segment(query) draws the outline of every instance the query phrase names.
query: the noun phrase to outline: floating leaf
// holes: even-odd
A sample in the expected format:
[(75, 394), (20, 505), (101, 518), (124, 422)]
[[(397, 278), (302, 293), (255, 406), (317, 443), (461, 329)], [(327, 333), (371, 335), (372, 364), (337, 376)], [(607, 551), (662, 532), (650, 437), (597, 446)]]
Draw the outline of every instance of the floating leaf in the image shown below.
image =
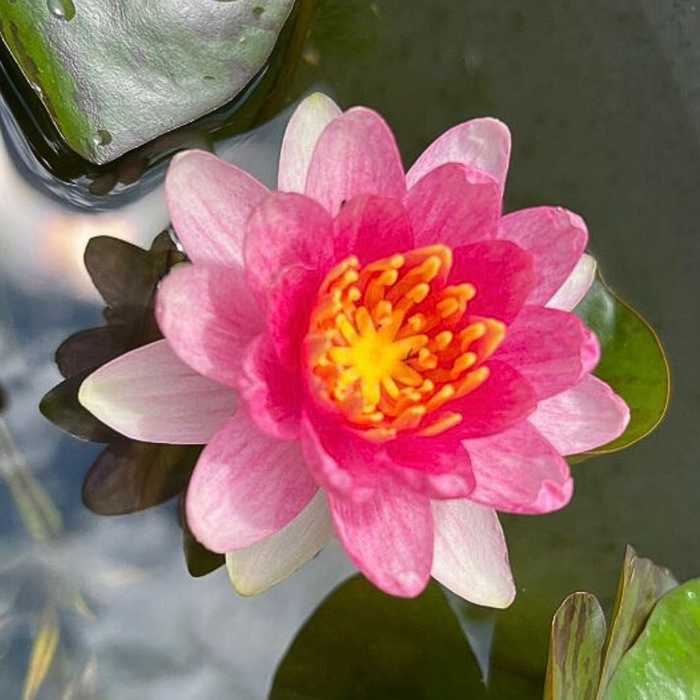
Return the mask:
[(354, 700), (361, 698), (388, 700), (414, 698), (441, 700), (486, 698), (486, 690), (465, 638), (439, 587), (433, 582), (420, 597), (412, 600), (393, 598), (382, 593), (361, 577), (355, 577), (338, 588), (320, 607), (301, 630), (277, 671), (269, 700)]
[(31, 650), (29, 665), (25, 679), (22, 700), (34, 700), (41, 688), (53, 662), (58, 646), (60, 634), (56, 616), (54, 610), (48, 609), (43, 614), (38, 631)]
[(638, 557), (632, 547), (627, 547), (623, 571), (620, 582), (612, 623), (610, 627), (601, 676), (598, 698), (602, 698), (609, 682), (622, 657), (637, 639), (652, 609), (660, 597), (678, 584), (670, 572), (665, 568), (658, 566), (648, 559)]
[(192, 121), (230, 101), (263, 68), (294, 4), (294, 0), (238, 0), (229, 3), (212, 0), (190, 0), (187, 6), (167, 0), (153, 0), (147, 3), (122, 3), (117, 11), (114, 5), (100, 0), (51, 0), (47, 2), (3, 3), (0, 35), (68, 145), (88, 160), (102, 164), (175, 128)]
[(561, 606), (553, 619), (544, 700), (594, 700), (597, 693), (602, 653), (605, 640), (606, 626), (604, 615), (597, 598), (590, 593), (575, 593), (568, 597)]
[(700, 696), (700, 578), (685, 584), (668, 593), (656, 604), (643, 631), (634, 645), (625, 655), (611, 681), (604, 700), (697, 700)]
[(180, 493), (186, 486), (202, 447), (151, 444), (123, 439), (110, 445), (97, 459), (86, 476), (83, 486), (83, 503), (93, 512), (103, 515), (120, 515), (139, 511), (166, 501)]
[(656, 334), (643, 318), (618, 298), (598, 278), (575, 312), (597, 335), (601, 345), (602, 358), (594, 374), (610, 385), (627, 403), (631, 411), (630, 423), (624, 434), (607, 445), (592, 452), (603, 453), (621, 449), (641, 439), (652, 431), (664, 417), (668, 404), (670, 392), (669, 368), (662, 347)]
[(225, 556), (212, 552), (199, 543), (195, 538), (188, 526), (186, 520), (184, 513), (184, 494), (180, 499), (178, 511), (180, 524), (182, 529), (183, 537), (183, 547), (187, 568), (191, 576), (196, 577), (202, 577), (216, 570), (225, 564)]

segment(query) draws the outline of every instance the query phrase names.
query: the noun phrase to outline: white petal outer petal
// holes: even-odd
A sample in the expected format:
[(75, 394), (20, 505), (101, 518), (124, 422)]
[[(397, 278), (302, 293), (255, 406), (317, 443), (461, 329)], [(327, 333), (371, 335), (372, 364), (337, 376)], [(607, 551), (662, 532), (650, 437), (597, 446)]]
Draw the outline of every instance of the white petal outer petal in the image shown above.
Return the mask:
[(557, 291), (551, 299), (547, 302), (546, 307), (566, 311), (571, 311), (578, 305), (585, 296), (592, 284), (595, 278), (597, 266), (596, 260), (590, 254), (583, 254), (576, 266), (563, 284)]
[(440, 165), (451, 162), (458, 163), (480, 170), (490, 175), (498, 181), (503, 191), (509, 163), (511, 144), (510, 132), (505, 124), (493, 118), (479, 118), (460, 124), (450, 129), (432, 143), (411, 168), (406, 176), (409, 189), (426, 174)]
[(104, 423), (129, 438), (148, 442), (172, 444), (205, 444), (225, 421), (236, 412), (237, 396), (235, 391), (198, 374), (178, 358), (164, 339), (137, 349), (119, 357), (92, 373), (82, 384), (78, 396), (80, 403)]
[(618, 438), (624, 431), (629, 423), (630, 415), (629, 408), (621, 398), (617, 396), (609, 385), (593, 376), (589, 375), (572, 388), (539, 402), (536, 410), (528, 419), (562, 456), (577, 454), (594, 450)]
[(252, 596), (260, 594), (287, 578), (317, 554), (334, 536), (333, 524), (324, 491), (319, 491), (310, 503), (299, 515), (280, 531), (268, 538), (247, 548), (226, 554), (226, 562), (231, 581), (238, 594), (245, 596)]
[(342, 113), (340, 108), (329, 97), (317, 91), (304, 99), (295, 110), (287, 126), (280, 153), (278, 176), (278, 190), (286, 192), (304, 193), (307, 173), (316, 144), (321, 133), (330, 122)]
[(506, 542), (495, 510), (475, 504), (466, 499), (431, 501), (435, 530), (432, 576), (457, 595), (473, 603), (495, 608), (506, 608), (513, 602), (516, 592), (509, 563)]

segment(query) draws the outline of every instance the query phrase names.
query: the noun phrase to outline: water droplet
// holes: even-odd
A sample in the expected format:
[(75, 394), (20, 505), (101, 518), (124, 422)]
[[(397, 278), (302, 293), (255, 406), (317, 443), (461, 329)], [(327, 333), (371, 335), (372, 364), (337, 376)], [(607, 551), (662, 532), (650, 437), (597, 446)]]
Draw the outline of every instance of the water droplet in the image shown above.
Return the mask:
[(99, 147), (109, 145), (112, 141), (112, 136), (110, 132), (106, 130), (98, 130), (96, 134), (92, 137), (91, 141), (94, 147)]
[(72, 0), (47, 0), (47, 6), (52, 15), (60, 19), (67, 21), (72, 20), (76, 13), (75, 6)]
[(256, 6), (252, 8), (252, 13), (257, 16), (261, 16), (265, 11), (265, 8), (261, 6)]

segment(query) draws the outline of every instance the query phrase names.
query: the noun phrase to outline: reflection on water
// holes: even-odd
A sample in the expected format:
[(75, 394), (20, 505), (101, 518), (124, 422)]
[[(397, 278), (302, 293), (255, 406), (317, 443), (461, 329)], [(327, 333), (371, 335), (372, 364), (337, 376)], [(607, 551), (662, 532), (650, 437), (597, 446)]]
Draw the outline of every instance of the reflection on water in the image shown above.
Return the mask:
[[(80, 482), (98, 447), (72, 441), (42, 419), (36, 408), (42, 394), (60, 379), (52, 361), (55, 348), (69, 332), (100, 323), (98, 315), (101, 304), (81, 262), (85, 244), (91, 236), (107, 234), (145, 245), (168, 223), (161, 186), (117, 210), (87, 212), (64, 206), (26, 181), (17, 171), (0, 137), (0, 273), (0, 379), (10, 399), (0, 430), (0, 473), (6, 487), (0, 488), (0, 697), (55, 698), (117, 697), (121, 700), (168, 697), (174, 700), (263, 697), (277, 661), (302, 621), (334, 584), (349, 574), (350, 567), (339, 548), (325, 551), (310, 567), (261, 598), (249, 600), (235, 596), (224, 569), (204, 579), (191, 580), (184, 566), (180, 529), (173, 504), (125, 518), (100, 518), (87, 513), (79, 502)], [(277, 153), (287, 114), (260, 130), (222, 145), (220, 153), (274, 185)]]

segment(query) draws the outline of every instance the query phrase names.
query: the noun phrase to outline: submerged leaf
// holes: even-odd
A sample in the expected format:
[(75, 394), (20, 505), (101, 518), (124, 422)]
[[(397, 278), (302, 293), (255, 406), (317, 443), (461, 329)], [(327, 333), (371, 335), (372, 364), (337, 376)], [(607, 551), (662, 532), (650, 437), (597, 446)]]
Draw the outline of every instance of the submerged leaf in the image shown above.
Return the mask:
[(621, 449), (645, 437), (660, 423), (666, 413), (670, 392), (669, 368), (661, 345), (655, 333), (642, 317), (617, 297), (598, 279), (594, 283), (587, 295), (574, 311), (595, 332), (600, 342), (602, 353), (601, 360), (594, 374), (610, 385), (626, 402), (631, 412), (631, 420), (624, 434), (611, 443), (593, 451), (598, 454)]
[(597, 692), (602, 653), (605, 640), (606, 624), (603, 612), (597, 599), (590, 593), (575, 593), (568, 597), (560, 607), (553, 619), (544, 700), (594, 700)]
[(643, 631), (634, 645), (623, 658), (610, 683), (608, 691), (604, 696), (606, 700), (695, 700), (700, 697), (700, 578), (685, 584), (666, 594), (655, 606)]
[(486, 698), (486, 692), (481, 676), (462, 632), (437, 584), (432, 583), (420, 597), (410, 600), (394, 598), (383, 594), (361, 577), (355, 577), (338, 588), (316, 611), (299, 633), (277, 671), (269, 700), (353, 700), (363, 698), (387, 700), (413, 698), (440, 700)]
[(48, 608), (43, 614), (40, 625), (31, 650), (29, 665), (25, 679), (22, 696), (22, 700), (34, 700), (41, 688), (53, 662), (58, 647), (60, 634), (56, 613)]

